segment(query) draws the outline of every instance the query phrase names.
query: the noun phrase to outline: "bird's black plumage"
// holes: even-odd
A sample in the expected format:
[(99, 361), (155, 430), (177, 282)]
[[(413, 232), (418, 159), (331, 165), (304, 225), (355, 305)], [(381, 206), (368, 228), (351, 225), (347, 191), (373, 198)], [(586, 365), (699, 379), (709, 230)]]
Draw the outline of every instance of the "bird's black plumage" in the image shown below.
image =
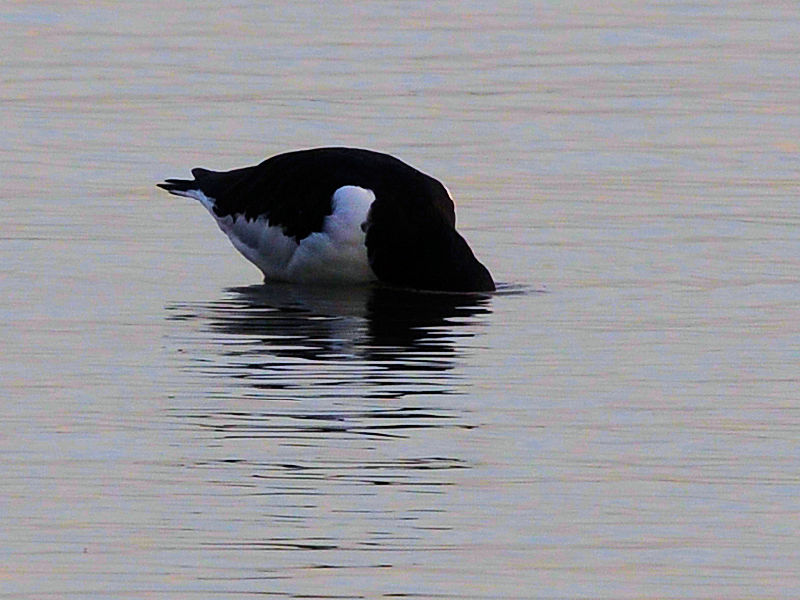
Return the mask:
[(194, 180), (169, 179), (158, 185), (168, 191), (198, 189), (215, 200), (214, 211), (218, 216), (241, 215), (248, 219), (267, 217), (271, 224), (280, 225), (288, 236), (301, 240), (311, 233), (321, 230), (324, 218), (331, 213), (331, 199), (334, 192), (345, 185), (353, 185), (372, 190), (378, 198), (388, 200), (401, 195), (413, 203), (415, 198), (431, 204), (454, 226), (455, 218), (453, 202), (440, 182), (389, 155), (367, 150), (353, 148), (333, 147), (295, 151), (273, 156), (255, 166), (220, 172), (199, 168), (192, 169)]
[(276, 155), (255, 166), (221, 172), (198, 168), (191, 170), (195, 180), (169, 179), (158, 185), (174, 194), (198, 189), (213, 200), (212, 210), (217, 217), (233, 216), (254, 220), (264, 216), (272, 226), (279, 225), (285, 234), (299, 243), (313, 233), (322, 231), (326, 217), (332, 213), (332, 195), (343, 186), (357, 186), (371, 191), (375, 196), (364, 229), (369, 265), (379, 280), (392, 285), (422, 289), (456, 291), (485, 291), (494, 289), (494, 283), (488, 271), (474, 256), (466, 242), (455, 229), (455, 214), (453, 202), (444, 186), (438, 181), (390, 155), (357, 148), (332, 147), (302, 150)]

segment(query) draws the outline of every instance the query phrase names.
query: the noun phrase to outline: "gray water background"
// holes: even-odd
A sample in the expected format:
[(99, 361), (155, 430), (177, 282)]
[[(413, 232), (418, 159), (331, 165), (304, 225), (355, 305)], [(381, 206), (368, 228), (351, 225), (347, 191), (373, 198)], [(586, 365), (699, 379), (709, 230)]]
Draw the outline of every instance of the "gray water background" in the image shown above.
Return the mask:
[[(396, 2), (0, 2), (3, 51), (0, 91), (0, 598), (625, 598), (800, 598), (800, 374), (800, 9), (792, 2)], [(456, 199), (460, 229), (503, 286), (496, 296), (455, 301), (375, 292), (260, 285), (259, 273), (236, 253), (199, 205), (164, 194), (154, 182), (187, 175), (189, 167), (235, 168), (285, 150), (336, 143), (388, 151), (444, 181)]]

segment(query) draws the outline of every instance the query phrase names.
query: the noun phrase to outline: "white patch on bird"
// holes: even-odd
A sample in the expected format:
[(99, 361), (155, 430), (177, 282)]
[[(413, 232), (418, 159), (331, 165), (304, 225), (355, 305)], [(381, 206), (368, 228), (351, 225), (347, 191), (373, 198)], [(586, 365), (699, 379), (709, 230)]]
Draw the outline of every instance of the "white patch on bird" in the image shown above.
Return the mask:
[(180, 194), (198, 200), (211, 213), (220, 228), (229, 238), (236, 249), (263, 272), (265, 279), (308, 283), (321, 282), (364, 282), (374, 280), (375, 276), (368, 263), (364, 232), (362, 227), (375, 196), (371, 190), (354, 186), (344, 186), (335, 191), (332, 198), (332, 213), (324, 219), (322, 231), (313, 233), (298, 242), (292, 237), (286, 236), (280, 226), (272, 226), (264, 216), (248, 221), (243, 215), (219, 217), (213, 211), (215, 201), (199, 190), (189, 190)]
[(374, 280), (375, 276), (369, 266), (362, 225), (366, 220), (369, 209), (376, 197), (371, 190), (351, 185), (341, 187), (334, 192), (332, 199), (332, 213), (325, 218), (322, 231), (313, 233), (302, 240), (288, 267), (291, 280), (308, 282), (325, 281), (362, 282)]
[(200, 202), (211, 214), (215, 216), (213, 212), (213, 206), (215, 203), (215, 199), (208, 197), (205, 193), (198, 189), (191, 189), (186, 191), (180, 190), (169, 190), (174, 195), (186, 197), (194, 199)]

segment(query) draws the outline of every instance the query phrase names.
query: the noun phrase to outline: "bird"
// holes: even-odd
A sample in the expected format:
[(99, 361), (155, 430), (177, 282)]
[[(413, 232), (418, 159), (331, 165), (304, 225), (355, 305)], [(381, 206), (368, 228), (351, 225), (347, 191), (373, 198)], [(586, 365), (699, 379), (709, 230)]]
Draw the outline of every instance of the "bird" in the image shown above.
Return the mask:
[(406, 289), (447, 292), (494, 292), (496, 285), (489, 271), (475, 256), (465, 239), (455, 229), (455, 206), (449, 192), (441, 182), (393, 156), (372, 150), (347, 147), (318, 147), (275, 154), (257, 165), (220, 172), (198, 167), (191, 170), (193, 179), (168, 179), (156, 185), (170, 193), (200, 201), (239, 252), (262, 271), (265, 282), (282, 281), (304, 284), (352, 284), (370, 282)]

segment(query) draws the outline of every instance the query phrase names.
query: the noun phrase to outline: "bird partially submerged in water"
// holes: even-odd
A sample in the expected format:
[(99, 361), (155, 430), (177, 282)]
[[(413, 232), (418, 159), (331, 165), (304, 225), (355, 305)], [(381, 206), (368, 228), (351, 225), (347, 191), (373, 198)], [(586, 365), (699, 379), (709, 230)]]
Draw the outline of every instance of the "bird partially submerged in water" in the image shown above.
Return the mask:
[(464, 238), (455, 229), (455, 206), (446, 188), (438, 181), (390, 155), (357, 148), (332, 147), (302, 150), (276, 155), (255, 166), (220, 172), (199, 168), (192, 169), (193, 180), (169, 179), (157, 185), (173, 194), (193, 198), (205, 206), (236, 248), (263, 272), (265, 279), (306, 283), (355, 283), (375, 280), (393, 286), (423, 290), (459, 292), (492, 291), (496, 288), (489, 271), (477, 260)]

